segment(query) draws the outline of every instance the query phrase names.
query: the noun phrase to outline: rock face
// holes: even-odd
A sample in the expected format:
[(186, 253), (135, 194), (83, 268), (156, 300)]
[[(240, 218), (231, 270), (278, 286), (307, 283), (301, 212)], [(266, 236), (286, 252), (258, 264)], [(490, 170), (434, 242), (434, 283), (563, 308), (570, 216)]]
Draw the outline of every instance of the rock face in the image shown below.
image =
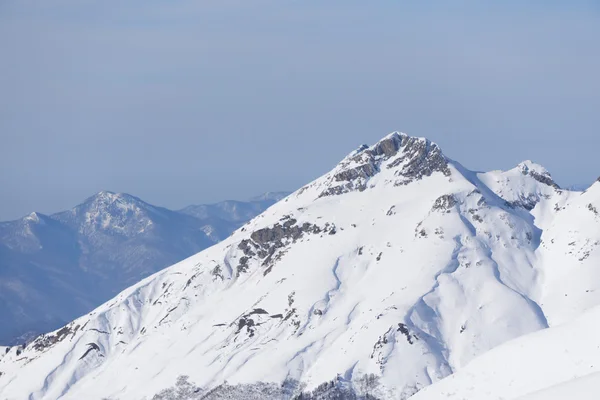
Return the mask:
[(394, 185), (405, 185), (431, 175), (435, 172), (440, 172), (446, 176), (451, 175), (447, 160), (437, 145), (424, 138), (410, 137), (406, 134), (392, 133), (371, 147), (363, 146), (343, 160), (333, 175), (331, 183), (319, 196), (325, 196), (338, 195), (352, 191), (363, 191), (368, 188), (369, 179), (373, 177), (383, 168), (394, 169)]
[(537, 181), (544, 184), (555, 188), (560, 190), (560, 188), (553, 180), (549, 172), (544, 168), (529, 161), (524, 161), (526, 162), (520, 163), (518, 167), (523, 175), (528, 175)]
[(208, 205), (191, 206), (179, 212), (153, 206), (133, 196), (104, 191), (99, 193), (72, 209), (48, 216), (36, 212), (16, 221), (0, 223), (0, 312), (3, 316), (3, 322), (0, 326), (0, 344), (13, 344), (25, 341), (39, 333), (52, 330), (89, 311), (127, 287), (157, 271), (210, 246), (225, 238), (237, 228), (275, 203), (284, 193), (273, 193), (249, 202), (231, 201)]
[[(10, 347), (0, 359), (0, 392), (6, 399), (79, 399), (84, 398), (157, 399), (406, 399), (468, 366), (490, 351), (517, 338), (565, 323), (600, 304), (600, 215), (600, 185), (594, 185), (584, 192), (561, 190), (538, 179), (550, 177), (530, 163), (526, 174), (520, 166), (508, 171), (473, 172), (444, 156), (436, 145), (427, 140), (394, 133), (371, 147), (363, 146), (330, 171), (257, 216), (220, 243), (135, 284), (101, 306), (56, 331), (37, 338), (26, 346)], [(545, 362), (545, 375), (552, 375), (557, 367)], [(600, 348), (595, 331), (589, 345)]]
[(266, 227), (253, 232), (249, 239), (242, 240), (238, 246), (246, 256), (241, 258), (237, 269), (238, 273), (246, 272), (252, 257), (256, 260), (262, 260), (261, 265), (269, 267), (264, 271), (264, 275), (268, 274), (275, 262), (281, 258), (285, 253), (287, 246), (294, 243), (307, 234), (314, 234), (325, 233), (331, 235), (336, 233), (335, 225), (326, 222), (323, 228), (305, 221), (302, 225), (297, 224), (298, 220), (285, 216), (280, 220), (284, 223), (279, 222), (271, 227)]
[(457, 199), (452, 195), (443, 195), (439, 197), (438, 197), (432, 207), (432, 210), (436, 210), (444, 212), (450, 212), (450, 211), (457, 203)]

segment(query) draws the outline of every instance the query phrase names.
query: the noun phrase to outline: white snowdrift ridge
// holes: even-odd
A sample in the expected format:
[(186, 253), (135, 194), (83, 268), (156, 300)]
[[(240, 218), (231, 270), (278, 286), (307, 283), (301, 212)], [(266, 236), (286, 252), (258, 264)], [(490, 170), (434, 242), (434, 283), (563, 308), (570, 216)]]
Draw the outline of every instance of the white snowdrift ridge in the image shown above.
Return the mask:
[(438, 399), (475, 399), (479, 400), (504, 399), (532, 400), (597, 399), (600, 386), (600, 349), (598, 335), (600, 328), (600, 307), (595, 307), (574, 321), (524, 336), (501, 345), (478, 358), (462, 370), (415, 395), (411, 400)]
[[(597, 366), (588, 367), (600, 343), (594, 336), (600, 301), (599, 251), (600, 235), (600, 183), (583, 192), (561, 191), (544, 168), (528, 161), (506, 172), (475, 173), (446, 158), (435, 143), (393, 132), (371, 147), (364, 146), (347, 156), (330, 172), (281, 201), (218, 244), (136, 284), (96, 310), (22, 348), (10, 348), (0, 356), (0, 394), (2, 399), (80, 399), (84, 398), (149, 399), (183, 375), (207, 390), (223, 383), (280, 382), (292, 379), (304, 383), (307, 391), (328, 380), (336, 380), (361, 391), (358, 380), (366, 374), (377, 374), (380, 384), (373, 394), (382, 399), (408, 398), (418, 392), (416, 399), (514, 399), (531, 394), (519, 400), (546, 398), (541, 391), (555, 385), (598, 388)], [(559, 372), (551, 360), (567, 364), (568, 371)], [(560, 351), (572, 340), (569, 356)], [(541, 357), (549, 347), (553, 358)], [(518, 370), (521, 353), (527, 361)]]

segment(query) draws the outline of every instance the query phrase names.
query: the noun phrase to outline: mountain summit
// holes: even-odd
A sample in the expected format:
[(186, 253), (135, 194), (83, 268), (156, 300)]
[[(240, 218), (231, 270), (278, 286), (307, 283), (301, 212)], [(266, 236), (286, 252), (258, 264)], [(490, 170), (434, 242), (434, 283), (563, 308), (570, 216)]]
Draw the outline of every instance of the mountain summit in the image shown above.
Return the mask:
[(596, 267), (600, 261), (600, 191), (572, 192), (558, 188), (543, 169), (528, 162), (508, 171), (474, 172), (445, 157), (435, 142), (394, 132), (372, 146), (363, 146), (346, 157), (331, 171), (287, 197), (235, 231), (229, 238), (128, 288), (106, 304), (50, 334), (40, 336), (24, 348), (8, 348), (0, 363), (0, 391), (9, 399), (77, 399), (89, 397), (120, 399), (329, 399), (407, 399), (428, 386), (468, 367), (472, 360), (505, 343), (568, 321), (600, 304), (600, 281)]
[(404, 185), (431, 175), (435, 172), (440, 172), (448, 177), (451, 173), (448, 167), (448, 161), (437, 145), (424, 138), (411, 137), (403, 133), (394, 132), (381, 140), (373, 146), (364, 145), (349, 155), (331, 172), (327, 174), (321, 196), (337, 195), (357, 190), (362, 191), (375, 184), (370, 180), (377, 175), (386, 177), (387, 181), (397, 186)]

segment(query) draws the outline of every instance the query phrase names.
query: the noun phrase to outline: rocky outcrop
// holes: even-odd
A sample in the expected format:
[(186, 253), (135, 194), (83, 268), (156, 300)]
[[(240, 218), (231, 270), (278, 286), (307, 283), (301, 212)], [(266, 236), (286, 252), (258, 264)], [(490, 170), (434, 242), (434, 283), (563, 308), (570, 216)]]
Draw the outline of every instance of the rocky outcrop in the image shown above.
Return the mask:
[(560, 189), (559, 185), (554, 182), (549, 172), (541, 167), (536, 168), (535, 169), (536, 165), (530, 161), (526, 161), (518, 165), (520, 170), (523, 175), (527, 175), (539, 182), (555, 188), (556, 189)]
[(326, 189), (322, 191), (319, 197), (338, 195), (353, 191), (363, 191), (367, 189), (369, 180), (380, 172), (383, 168), (394, 171), (393, 184), (397, 186), (407, 184), (439, 172), (448, 177), (451, 173), (447, 160), (437, 145), (426, 139), (422, 138), (411, 137), (405, 134), (393, 133), (371, 147), (363, 146), (339, 164), (338, 170), (334, 173), (330, 183)]
[(60, 342), (69, 336), (73, 337), (79, 329), (80, 325), (73, 327), (73, 323), (68, 325), (53, 333), (41, 335), (34, 340), (30, 345), (37, 351), (43, 351), (48, 348), (52, 347), (55, 344)]
[(238, 245), (238, 249), (242, 250), (244, 255), (240, 259), (237, 268), (237, 276), (247, 271), (249, 267), (249, 263), (252, 258), (261, 260), (261, 265), (267, 267), (263, 274), (268, 274), (273, 266), (274, 262), (281, 258), (285, 252), (285, 248), (290, 244), (295, 242), (306, 234), (313, 234), (326, 233), (331, 235), (336, 233), (335, 225), (327, 223), (322, 228), (314, 224), (307, 222), (299, 224), (296, 219), (286, 216), (281, 221), (270, 227), (263, 228), (252, 232), (249, 239), (242, 240)]
[(450, 194), (446, 194), (441, 196), (437, 198), (432, 207), (432, 211), (448, 212), (457, 204), (457, 200), (455, 196)]
[(395, 174), (399, 179), (394, 183), (397, 185), (404, 185), (431, 175), (436, 172), (440, 172), (446, 176), (450, 176), (451, 172), (448, 166), (448, 161), (437, 144), (433, 143), (426, 139), (404, 136), (402, 143), (402, 155), (389, 164), (387, 168), (393, 168), (401, 166), (402, 168), (396, 171)]

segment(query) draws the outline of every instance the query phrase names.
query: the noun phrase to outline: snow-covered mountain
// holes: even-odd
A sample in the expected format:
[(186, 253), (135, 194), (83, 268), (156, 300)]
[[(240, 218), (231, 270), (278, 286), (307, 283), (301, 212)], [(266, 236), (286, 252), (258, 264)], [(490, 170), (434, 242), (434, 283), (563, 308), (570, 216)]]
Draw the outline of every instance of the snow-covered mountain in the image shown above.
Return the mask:
[[(241, 202), (230, 201), (208, 205), (190, 206), (182, 213), (151, 205), (131, 195), (100, 192), (73, 209), (48, 216), (38, 213), (33, 213), (19, 220), (0, 223), (0, 312), (3, 322), (0, 326), (0, 345), (22, 340), (32, 335), (53, 330), (96, 307), (131, 285), (159, 270), (198, 252), (229, 236), (232, 231), (276, 202), (278, 197), (270, 194), (264, 199)], [(203, 213), (187, 211), (203, 209)]]
[[(447, 158), (435, 143), (394, 132), (372, 146), (362, 146), (343, 159), (333, 170), (285, 198), (214, 246), (137, 283), (92, 312), (23, 347), (7, 348), (0, 362), (0, 392), (7, 399), (70, 399), (93, 398), (128, 399), (356, 399), (406, 399), (421, 391), (415, 398), (440, 400), (470, 384), (470, 375), (484, 391), (493, 371), (475, 377), (472, 366), (511, 369), (501, 348), (517, 352), (535, 335), (547, 335), (549, 346), (561, 346), (570, 329), (593, 329), (599, 303), (600, 182), (583, 192), (562, 191), (544, 168), (527, 160), (509, 171), (474, 172)], [(514, 398), (579, 375), (574, 369), (572, 374), (553, 374), (543, 382), (520, 386), (525, 389), (508, 393), (514, 397), (472, 397), (464, 395), (455, 399)], [(600, 338), (582, 335), (581, 346), (600, 346)], [(557, 366), (540, 360), (536, 368), (550, 370)], [(443, 386), (454, 379), (456, 386)]]

